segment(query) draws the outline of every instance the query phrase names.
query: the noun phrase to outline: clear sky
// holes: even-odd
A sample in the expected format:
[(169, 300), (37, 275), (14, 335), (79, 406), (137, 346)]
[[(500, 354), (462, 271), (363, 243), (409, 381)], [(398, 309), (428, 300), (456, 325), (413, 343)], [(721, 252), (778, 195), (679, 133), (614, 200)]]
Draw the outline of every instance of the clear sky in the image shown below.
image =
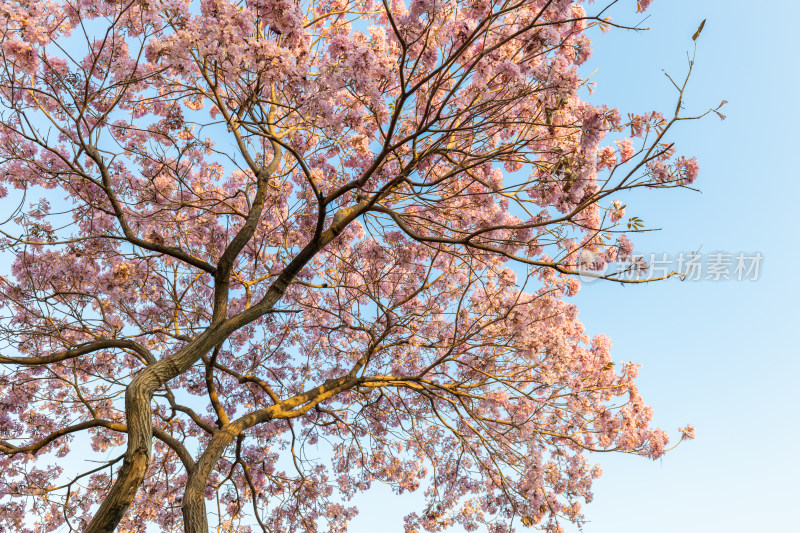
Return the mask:
[[(758, 281), (674, 281), (632, 287), (599, 282), (586, 284), (574, 301), (581, 310), (580, 317), (591, 334), (605, 333), (614, 340), (613, 359), (642, 363), (638, 385), (655, 412), (656, 425), (677, 436), (677, 427), (692, 423), (698, 436), (657, 461), (609, 454), (593, 458), (603, 466), (604, 474), (595, 484), (595, 501), (584, 509), (590, 522), (582, 529), (587, 533), (798, 532), (797, 511), (800, 494), (799, 413), (800, 352), (796, 335), (800, 330), (800, 271), (800, 240), (797, 227), (800, 174), (797, 167), (800, 115), (795, 99), (800, 80), (797, 55), (800, 2), (785, 0), (750, 2), (739, 0), (655, 0), (643, 25), (652, 29), (640, 33), (617, 31), (595, 36), (593, 57), (586, 66), (587, 75), (596, 68), (597, 91), (591, 100), (617, 106), (623, 113), (656, 109), (668, 114), (674, 109), (674, 91), (661, 70), (682, 77), (686, 68), (686, 52), (692, 49), (691, 36), (703, 19), (709, 19), (698, 41), (695, 70), (688, 89), (687, 111), (702, 111), (726, 99), (725, 122), (713, 117), (682, 125), (673, 136), (681, 153), (699, 157), (701, 194), (688, 191), (651, 191), (624, 197), (629, 212), (662, 231), (639, 235), (635, 242), (641, 252), (760, 252), (764, 256)], [(394, 497), (389, 491), (378, 490), (356, 501), (361, 511), (352, 528), (355, 533), (401, 533), (403, 515), (411, 510), (415, 496)], [(613, 15), (616, 22), (636, 22), (633, 0), (622, 0)]]

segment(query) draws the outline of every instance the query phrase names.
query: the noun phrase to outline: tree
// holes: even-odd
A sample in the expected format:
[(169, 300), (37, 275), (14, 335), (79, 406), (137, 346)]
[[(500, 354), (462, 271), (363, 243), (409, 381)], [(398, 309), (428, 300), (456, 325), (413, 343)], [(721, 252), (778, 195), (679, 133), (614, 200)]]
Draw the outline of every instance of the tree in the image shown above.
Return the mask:
[(8, 217), (2, 228), (2, 251), (10, 266), (0, 281), (3, 308), (0, 440), (0, 531), (146, 531), (150, 524), (164, 531), (206, 532), (210, 522), (222, 531), (345, 531), (356, 495), (380, 481), (400, 492), (425, 489), (426, 507), (406, 518), (406, 531), (438, 531), (455, 524), (503, 533), (523, 524), (558, 531), (560, 520), (578, 521), (597, 470), (586, 461), (586, 450), (618, 451), (659, 458), (668, 442), (636, 390), (634, 364), (613, 365), (606, 337), (588, 338), (566, 298), (578, 291), (580, 272), (615, 282), (642, 282), (627, 233), (637, 230), (638, 218), (626, 225), (619, 193), (632, 189), (686, 187), (697, 177), (696, 160), (679, 157), (664, 135), (681, 119), (683, 84), (673, 118), (654, 112), (622, 118), (617, 110), (581, 101), (579, 66), (590, 55), (589, 27), (615, 27), (602, 8), (565, 0), (403, 1), (181, 0), (86, 1), (7, 0), (2, 4), (0, 170)]

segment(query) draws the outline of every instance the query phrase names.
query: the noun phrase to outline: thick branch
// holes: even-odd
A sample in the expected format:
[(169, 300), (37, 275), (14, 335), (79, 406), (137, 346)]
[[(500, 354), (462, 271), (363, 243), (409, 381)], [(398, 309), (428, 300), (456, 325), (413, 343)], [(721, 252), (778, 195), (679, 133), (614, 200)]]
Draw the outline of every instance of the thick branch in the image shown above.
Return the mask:
[[(16, 446), (5, 441), (0, 441), (0, 453), (10, 455), (21, 454), (35, 454), (51, 443), (64, 436), (91, 428), (106, 428), (118, 432), (127, 433), (128, 429), (125, 424), (101, 419), (93, 419), (56, 430), (41, 440), (24, 446)], [(161, 428), (153, 428), (153, 435), (163, 442), (175, 452), (189, 473), (194, 469), (194, 460), (182, 443)]]
[(156, 361), (151, 352), (135, 341), (123, 339), (104, 339), (83, 344), (57, 353), (44, 356), (23, 357), (5, 356), (0, 356), (0, 363), (28, 366), (44, 365), (63, 361), (108, 348), (122, 348), (129, 349), (137, 353), (149, 364), (154, 364)]

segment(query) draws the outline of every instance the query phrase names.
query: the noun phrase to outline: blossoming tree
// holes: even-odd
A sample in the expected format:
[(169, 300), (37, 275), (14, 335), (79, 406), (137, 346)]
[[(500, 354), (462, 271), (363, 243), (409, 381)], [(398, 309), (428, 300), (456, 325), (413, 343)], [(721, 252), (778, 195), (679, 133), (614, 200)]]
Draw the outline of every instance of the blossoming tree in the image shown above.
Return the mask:
[(607, 337), (588, 338), (565, 297), (578, 291), (578, 272), (620, 282), (635, 281), (604, 265), (631, 256), (623, 205), (614, 195), (633, 188), (686, 187), (698, 174), (695, 160), (677, 157), (664, 135), (683, 116), (629, 115), (582, 101), (579, 66), (591, 54), (587, 28), (614, 26), (601, 6), (564, 0), (336, 0), (6, 0), (0, 7), (0, 177), (3, 200), (0, 354), (0, 531), (223, 531), (343, 531), (356, 511), (357, 495), (378, 481), (400, 492), (424, 490), (425, 505), (405, 518), (406, 531), (439, 531), (455, 524), (499, 533), (533, 525), (556, 531), (562, 521), (578, 521), (598, 470), (586, 462), (586, 451), (618, 451), (659, 458), (668, 435), (650, 426), (651, 414), (635, 388), (636, 365), (612, 365)]

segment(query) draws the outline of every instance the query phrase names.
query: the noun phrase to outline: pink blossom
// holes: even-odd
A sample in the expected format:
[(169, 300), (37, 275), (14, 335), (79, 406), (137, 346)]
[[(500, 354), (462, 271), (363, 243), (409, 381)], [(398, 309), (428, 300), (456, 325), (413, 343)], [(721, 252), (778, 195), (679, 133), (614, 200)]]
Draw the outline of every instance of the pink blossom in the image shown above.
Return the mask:
[(634, 247), (633, 242), (625, 235), (621, 235), (618, 239), (618, 246), (619, 250), (618, 254), (619, 260), (624, 261), (631, 257)]
[(687, 425), (678, 430), (681, 434), (681, 440), (691, 440), (695, 438), (695, 428), (691, 425)]
[(699, 165), (696, 158), (687, 159), (684, 157), (680, 157), (675, 164), (676, 168), (681, 176), (682, 183), (691, 184), (696, 180), (699, 173)]
[(39, 58), (36, 50), (33, 45), (24, 42), (17, 38), (2, 41), (2, 49), (4, 53), (8, 54), (12, 61), (14, 66), (28, 74), (33, 74), (37, 69), (39, 65)]
[(616, 141), (619, 150), (621, 161), (625, 162), (631, 159), (635, 152), (631, 138), (624, 138)]

